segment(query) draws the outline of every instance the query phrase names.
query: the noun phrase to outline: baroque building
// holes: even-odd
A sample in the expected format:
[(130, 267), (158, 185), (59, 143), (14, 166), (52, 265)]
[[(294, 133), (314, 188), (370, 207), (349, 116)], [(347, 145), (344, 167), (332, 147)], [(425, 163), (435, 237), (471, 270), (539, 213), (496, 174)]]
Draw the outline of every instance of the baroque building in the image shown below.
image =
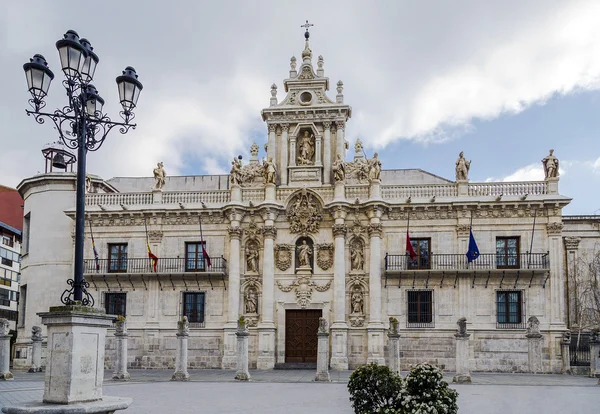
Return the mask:
[[(111, 314), (127, 316), (129, 334), (129, 366), (133, 368), (174, 367), (177, 321), (186, 315), (190, 323), (189, 362), (192, 368), (235, 368), (237, 319), (243, 314), (250, 326), (250, 366), (260, 369), (316, 362), (318, 317), (326, 318), (330, 328), (330, 368), (349, 369), (368, 362), (387, 363), (389, 318), (399, 320), (402, 370), (417, 362), (429, 361), (453, 371), (455, 367), (454, 335), (458, 318), (466, 318), (471, 337), (470, 366), (477, 371), (528, 371), (527, 329), (540, 330), (544, 345), (543, 372), (561, 371), (561, 339), (568, 326), (566, 261), (581, 230), (592, 240), (599, 237), (596, 218), (565, 220), (561, 212), (571, 199), (559, 194), (558, 160), (551, 154), (544, 159), (547, 179), (537, 182), (468, 182), (470, 163), (462, 153), (456, 161), (456, 180), (449, 180), (421, 170), (383, 170), (376, 153), (368, 159), (359, 140), (351, 147), (344, 137), (353, 110), (344, 101), (343, 82), (335, 83), (335, 96), (329, 94), (330, 82), (324, 73), (324, 57), (314, 58), (307, 38), (300, 60), (291, 57), (289, 75), (283, 82), (285, 96), (280, 101), (276, 84), (271, 87), (270, 105), (261, 112), (267, 130), (266, 155), (254, 143), (249, 161), (233, 158), (230, 175), (169, 177), (159, 162), (153, 177), (104, 179), (90, 174), (86, 193), (87, 235), (85, 277), (97, 305)], [(41, 323), (37, 314), (58, 303), (72, 266), (75, 209), (75, 174), (50, 172), (22, 180), (19, 186), (31, 230), (27, 237), (28, 253), (23, 259), (22, 280), (27, 293), (18, 334), (19, 366), (30, 365), (31, 329)], [(467, 258), (471, 227), (478, 246), (477, 257), (470, 263)], [(115, 342), (109, 333), (106, 354), (114, 360)], [(95, 260), (91, 244), (93, 235), (99, 258)], [(407, 255), (407, 233), (410, 237), (411, 252)], [(158, 261), (149, 258), (149, 249)]]

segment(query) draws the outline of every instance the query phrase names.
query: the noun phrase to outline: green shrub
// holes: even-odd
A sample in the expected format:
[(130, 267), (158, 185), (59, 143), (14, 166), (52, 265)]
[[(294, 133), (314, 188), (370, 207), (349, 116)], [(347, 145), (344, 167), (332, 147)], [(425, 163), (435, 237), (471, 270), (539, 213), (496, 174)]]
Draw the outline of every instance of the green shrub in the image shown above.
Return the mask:
[(351, 374), (348, 389), (350, 393), (350, 400), (356, 414), (364, 414), (383, 413), (396, 414), (397, 397), (401, 394), (402, 386), (402, 381), (399, 375), (390, 371), (388, 367), (375, 364), (368, 364), (358, 368)]
[(423, 363), (413, 368), (405, 379), (403, 392), (400, 398), (402, 409), (401, 413), (410, 414), (428, 413), (447, 414), (456, 414), (458, 411), (457, 401), (458, 393), (454, 390), (449, 388), (448, 383), (444, 381), (442, 371), (438, 368), (429, 364)]

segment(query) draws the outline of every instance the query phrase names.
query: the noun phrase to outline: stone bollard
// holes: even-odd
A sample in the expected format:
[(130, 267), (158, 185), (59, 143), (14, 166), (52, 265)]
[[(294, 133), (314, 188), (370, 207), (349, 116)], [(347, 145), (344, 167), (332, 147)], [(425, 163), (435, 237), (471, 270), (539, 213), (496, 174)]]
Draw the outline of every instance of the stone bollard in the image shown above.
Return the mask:
[(453, 379), (453, 383), (472, 383), (469, 367), (469, 340), (470, 334), (467, 333), (466, 324), (466, 318), (462, 317), (457, 321), (458, 329), (457, 333), (454, 334), (456, 341), (456, 359), (455, 363), (456, 367), (456, 373)]
[(562, 367), (562, 373), (568, 375), (572, 375), (570, 364), (570, 352), (571, 336), (570, 331), (564, 331), (561, 343)]
[(329, 340), (329, 334), (327, 326), (327, 322), (325, 318), (321, 317), (319, 320), (319, 328), (317, 333), (318, 339), (317, 369), (315, 381), (330, 381), (330, 377), (328, 368), (329, 360)]
[(117, 380), (126, 381), (130, 380), (130, 375), (127, 370), (127, 339), (128, 335), (127, 331), (126, 320), (123, 316), (118, 316), (115, 323), (116, 327), (115, 331), (116, 343), (117, 341), (116, 349), (117, 359), (115, 369), (113, 373), (112, 379)]
[(542, 373), (542, 350), (543, 340), (539, 325), (539, 320), (534, 315), (528, 319), (528, 325), (526, 337), (528, 338), (528, 359), (529, 371), (532, 373)]
[(42, 341), (43, 341), (41, 328), (38, 326), (33, 326), (31, 340), (32, 338), (32, 365), (27, 372), (33, 373), (43, 371), (41, 364), (41, 357)]
[(399, 340), (400, 336), (399, 331), (399, 323), (396, 318), (390, 317), (389, 319), (390, 325), (388, 333), (389, 342), (390, 346), (390, 353), (389, 368), (392, 372), (396, 373), (400, 373), (400, 351)]
[(4, 318), (0, 318), (0, 380), (13, 380), (13, 375), (10, 371), (10, 340), (11, 336), (9, 334), (9, 321)]
[(247, 381), (251, 379), (248, 368), (249, 363), (248, 358), (248, 341), (249, 333), (244, 316), (240, 316), (238, 321), (238, 325), (236, 334), (237, 338), (237, 368), (236, 372), (235, 379), (241, 381)]
[(598, 329), (593, 329), (590, 340), (590, 377), (600, 378), (600, 355), (599, 357), (600, 349), (600, 333)]
[(178, 340), (177, 345), (176, 365), (176, 369), (171, 379), (174, 381), (189, 381), (189, 374), (187, 370), (188, 352), (189, 323), (187, 316), (183, 316), (181, 321), (178, 321), (178, 331), (176, 335)]

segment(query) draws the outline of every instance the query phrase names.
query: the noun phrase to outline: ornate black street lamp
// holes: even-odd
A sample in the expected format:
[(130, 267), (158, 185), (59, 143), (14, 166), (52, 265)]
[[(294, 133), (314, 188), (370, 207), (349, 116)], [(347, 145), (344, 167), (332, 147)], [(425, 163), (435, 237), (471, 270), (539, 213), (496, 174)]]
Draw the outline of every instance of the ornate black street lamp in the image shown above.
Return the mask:
[(119, 132), (124, 134), (137, 125), (129, 123), (134, 119), (134, 112), (142, 86), (133, 67), (128, 67), (116, 79), (120, 100), (123, 110), (120, 115), (124, 122), (112, 122), (108, 116), (102, 112), (104, 101), (99, 95), (97, 89), (91, 84), (99, 58), (94, 52), (90, 42), (85, 39), (80, 39), (76, 31), (68, 30), (63, 39), (56, 42), (63, 72), (66, 78), (63, 82), (68, 98), (68, 105), (51, 113), (40, 112), (46, 105), (44, 101), (54, 76), (43, 56), (37, 54), (27, 63), (23, 65), (31, 98), (29, 102), (34, 111), (27, 110), (27, 115), (33, 115), (36, 121), (42, 125), (47, 117), (52, 120), (59, 134), (60, 139), (69, 149), (77, 149), (76, 220), (75, 254), (74, 265), (74, 278), (67, 281), (70, 288), (66, 289), (61, 296), (62, 303), (71, 304), (75, 301), (80, 301), (83, 305), (94, 306), (94, 299), (87, 291), (89, 284), (83, 277), (83, 258), (85, 219), (85, 195), (86, 157), (87, 151), (94, 151), (100, 148), (108, 134), (115, 126), (119, 126)]

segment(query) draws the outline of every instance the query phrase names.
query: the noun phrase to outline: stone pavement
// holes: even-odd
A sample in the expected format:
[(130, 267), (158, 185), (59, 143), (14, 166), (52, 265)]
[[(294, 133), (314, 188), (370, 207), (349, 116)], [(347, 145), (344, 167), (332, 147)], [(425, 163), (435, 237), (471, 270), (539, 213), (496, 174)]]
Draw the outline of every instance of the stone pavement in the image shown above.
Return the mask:
[[(239, 383), (233, 380), (236, 371), (210, 370), (190, 370), (190, 383), (169, 382), (173, 370), (130, 370), (132, 381), (124, 383), (110, 380), (113, 371), (106, 371), (104, 395), (130, 397), (134, 399), (132, 406), (122, 413), (132, 414), (173, 413), (262, 413), (266, 414), (285, 413), (300, 413), (323, 414), (328, 413), (353, 414), (346, 386), (351, 371), (330, 371), (332, 383), (314, 383), (315, 370), (250, 371), (253, 382)], [(461, 413), (511, 414), (544, 412), (544, 414), (565, 413), (573, 414), (598, 412), (600, 405), (600, 386), (596, 385), (597, 379), (575, 376), (483, 373), (472, 373), (473, 385), (452, 385), (459, 393), (459, 405)], [(32, 374), (16, 372), (14, 381), (0, 382), (0, 406), (33, 400), (41, 400), (43, 392), (43, 373)], [(451, 381), (453, 373), (446, 373), (445, 380)]]

